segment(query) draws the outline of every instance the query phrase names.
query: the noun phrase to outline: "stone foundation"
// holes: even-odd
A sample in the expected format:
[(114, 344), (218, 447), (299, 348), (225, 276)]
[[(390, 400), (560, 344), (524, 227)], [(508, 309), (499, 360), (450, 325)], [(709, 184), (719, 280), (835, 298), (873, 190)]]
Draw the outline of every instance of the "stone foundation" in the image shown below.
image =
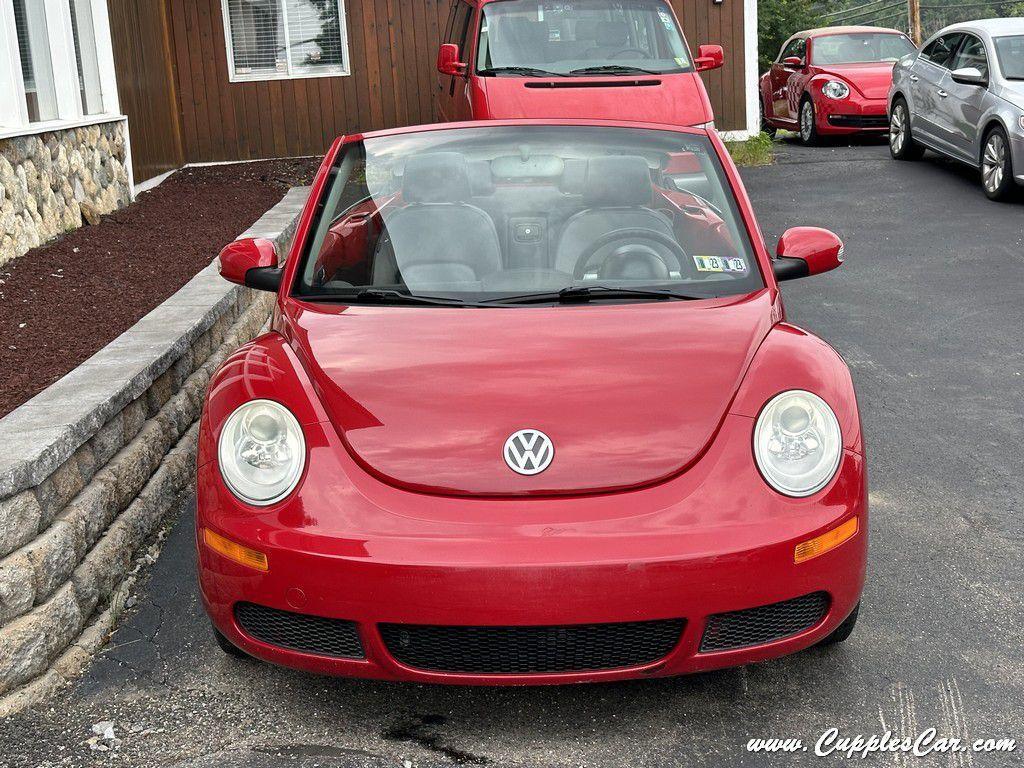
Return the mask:
[(128, 204), (130, 200), (130, 188), (126, 166), (127, 151), (124, 120), (102, 124), (9, 138), (0, 138), (0, 266), (63, 233), (82, 226), (83, 221), (109, 213)]

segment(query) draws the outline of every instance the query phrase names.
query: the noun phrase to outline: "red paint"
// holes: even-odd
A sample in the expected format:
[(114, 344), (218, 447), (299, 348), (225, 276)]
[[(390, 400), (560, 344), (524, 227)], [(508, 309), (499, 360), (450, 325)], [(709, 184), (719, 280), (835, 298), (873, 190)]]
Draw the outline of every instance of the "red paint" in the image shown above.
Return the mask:
[[(867, 480), (859, 413), (848, 368), (827, 343), (787, 323), (768, 256), (742, 184), (719, 138), (707, 131), (724, 166), (768, 287), (746, 297), (676, 303), (477, 309), (311, 305), (280, 291), (271, 332), (236, 351), (212, 378), (202, 415), (199, 448), (197, 524), (268, 555), (269, 573), (246, 570), (197, 543), (203, 602), (216, 627), (243, 650), (271, 662), (319, 673), (426, 682), (490, 684), (543, 684), (672, 675), (748, 663), (801, 650), (826, 637), (855, 608), (863, 585), (867, 543)], [(683, 640), (666, 659), (645, 667), (606, 672), (507, 676), (428, 673), (403, 666), (387, 653), (376, 627), (383, 622), (455, 625), (530, 625), (614, 622), (685, 617)], [(840, 470), (824, 490), (804, 500), (780, 496), (762, 480), (751, 453), (754, 423), (765, 402), (784, 390), (814, 391), (834, 408), (845, 440)], [(305, 474), (293, 495), (268, 509), (247, 508), (228, 491), (217, 467), (216, 444), (222, 425), (238, 405), (262, 397), (284, 404), (303, 426), (308, 451)], [(264, 645), (239, 631), (232, 608), (239, 599), (291, 611), (301, 591), (304, 613), (357, 621), (368, 659), (360, 661), (326, 659)], [(787, 640), (739, 651), (701, 655), (698, 645), (708, 616), (785, 600), (820, 590), (830, 593), (833, 606), (821, 624)], [(506, 435), (528, 425), (544, 430), (556, 443), (556, 461), (535, 478), (515, 475), (502, 465), (501, 446)], [(794, 565), (794, 547), (857, 515), (861, 530), (852, 540), (810, 562)], [(315, 181), (285, 271), (284, 286), (290, 286), (332, 163), (342, 140), (333, 145)], [(551, 121), (558, 124), (596, 125), (594, 121)]]
[[(687, 126), (703, 125), (714, 120), (714, 113), (705, 86), (698, 72), (723, 67), (724, 54), (720, 45), (701, 45), (694, 60), (695, 71), (658, 75), (628, 74), (565, 78), (509, 77), (480, 76), (476, 72), (477, 43), (484, 5), (501, 0), (468, 0), (473, 8), (466, 51), (453, 44), (442, 45), (438, 55), (438, 67), (441, 73), (436, 94), (439, 115), (442, 121), (503, 120), (522, 118), (583, 118), (614, 120), (635, 120), (639, 114), (648, 122)], [(666, 4), (666, 12), (672, 14), (678, 28), (683, 30), (670, 4)]]
[(244, 285), (246, 275), (250, 269), (265, 268), (273, 268), (278, 266), (278, 258), (273, 241), (261, 238), (254, 239), (248, 238), (243, 238), (230, 243), (222, 249), (219, 255), (219, 273), (225, 279), (231, 282)]
[[(777, 62), (760, 78), (759, 91), (766, 123), (776, 128), (797, 130), (800, 104), (808, 96), (815, 106), (815, 122), (819, 135), (845, 135), (863, 132), (884, 132), (888, 130), (888, 122), (869, 128), (832, 125), (828, 116), (883, 118), (887, 115), (887, 96), (892, 80), (893, 62), (817, 65), (814, 56), (814, 43), (817, 38), (859, 32), (902, 34), (898, 30), (869, 27), (837, 27), (798, 33), (807, 37), (807, 57), (805, 62), (798, 57), (788, 57), (781, 62)], [(822, 92), (823, 85), (832, 80), (838, 80), (850, 86), (850, 95), (844, 99), (831, 99)]]
[(837, 268), (843, 264), (844, 246), (841, 240), (831, 231), (815, 227), (793, 227), (785, 232), (777, 245), (777, 256), (784, 258), (796, 258), (806, 262), (810, 276), (821, 274)]

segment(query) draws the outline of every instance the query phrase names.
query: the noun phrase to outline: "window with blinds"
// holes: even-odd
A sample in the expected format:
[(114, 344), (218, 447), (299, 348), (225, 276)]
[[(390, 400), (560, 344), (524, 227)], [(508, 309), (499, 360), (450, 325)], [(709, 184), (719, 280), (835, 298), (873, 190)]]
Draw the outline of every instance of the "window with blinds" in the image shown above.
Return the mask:
[(228, 58), (232, 80), (259, 80), (279, 78), (345, 75), (349, 73), (347, 38), (345, 24), (343, 0), (222, 0)]

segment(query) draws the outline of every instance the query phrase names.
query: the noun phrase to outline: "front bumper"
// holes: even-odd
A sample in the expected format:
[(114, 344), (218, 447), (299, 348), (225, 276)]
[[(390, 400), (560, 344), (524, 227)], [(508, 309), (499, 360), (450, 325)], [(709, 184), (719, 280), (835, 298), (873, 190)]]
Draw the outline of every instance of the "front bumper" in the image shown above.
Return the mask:
[[(379, 482), (353, 463), (330, 426), (307, 431), (311, 466), (297, 496), (262, 512), (244, 508), (225, 490), (214, 463), (199, 468), (197, 525), (267, 554), (270, 571), (263, 573), (235, 564), (198, 542), (200, 580), (204, 604), (215, 626), (238, 647), (265, 661), (318, 673), (434, 683), (489, 684), (546, 684), (674, 675), (744, 664), (788, 654), (815, 644), (835, 629), (858, 604), (864, 580), (867, 546), (867, 488), (863, 456), (848, 450), (831, 485), (812, 499), (787, 499), (771, 492), (757, 473), (749, 454), (750, 418), (729, 415), (711, 449), (693, 468), (672, 480), (634, 492), (571, 498), (518, 500), (447, 498), (405, 492)], [(428, 670), (402, 663), (388, 647), (380, 625), (391, 624), (445, 627), (558, 627), (663, 620), (686, 620), (678, 641), (661, 659), (616, 669), (504, 674)], [(234, 610), (239, 602), (355, 623), (365, 659), (334, 658), (297, 651), (259, 641), (240, 627)], [(710, 616), (781, 602), (820, 591), (828, 594), (828, 607), (821, 621), (785, 639), (735, 650), (700, 652), (701, 641)], [(859, 517), (859, 533), (836, 550), (795, 566), (794, 546), (853, 517)]]
[(816, 104), (817, 132), (825, 134), (848, 134), (862, 132), (886, 132), (889, 128), (886, 99), (868, 99), (850, 98), (842, 100), (833, 100), (822, 97)]

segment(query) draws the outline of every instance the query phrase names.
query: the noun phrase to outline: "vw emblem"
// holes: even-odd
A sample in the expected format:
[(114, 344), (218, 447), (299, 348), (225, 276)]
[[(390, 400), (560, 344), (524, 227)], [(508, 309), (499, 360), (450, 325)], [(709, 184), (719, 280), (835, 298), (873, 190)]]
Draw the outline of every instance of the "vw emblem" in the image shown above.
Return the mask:
[(554, 457), (554, 446), (550, 438), (546, 434), (535, 429), (525, 429), (515, 433), (506, 440), (503, 451), (505, 460), (509, 467), (515, 472), (522, 475), (529, 476), (540, 474), (549, 467)]

